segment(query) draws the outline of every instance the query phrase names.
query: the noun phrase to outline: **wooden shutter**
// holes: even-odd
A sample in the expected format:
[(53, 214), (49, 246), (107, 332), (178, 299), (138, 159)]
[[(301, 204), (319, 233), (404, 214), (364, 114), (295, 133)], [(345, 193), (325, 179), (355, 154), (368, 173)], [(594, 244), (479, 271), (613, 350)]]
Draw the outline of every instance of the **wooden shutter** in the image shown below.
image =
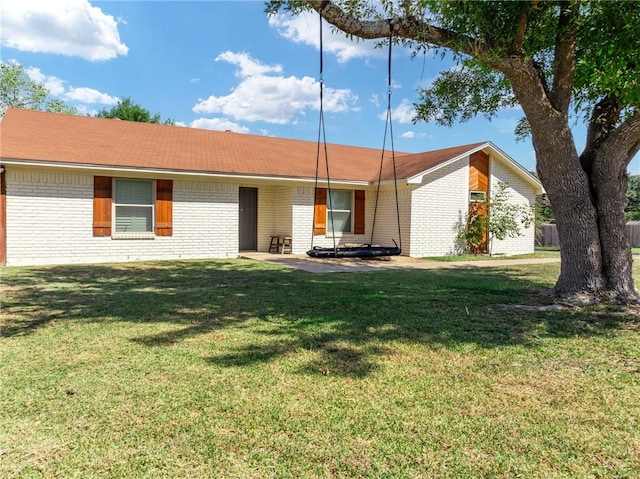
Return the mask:
[(156, 180), (156, 236), (172, 236), (172, 180)]
[(489, 157), (484, 151), (479, 151), (470, 155), (469, 162), (469, 191), (481, 191), (488, 194), (489, 190), (488, 176), (489, 172)]
[(354, 234), (365, 234), (365, 190), (355, 190), (354, 195)]
[(94, 176), (93, 220), (93, 236), (111, 236), (112, 205), (112, 177)]
[(322, 235), (326, 234), (327, 202), (327, 188), (316, 188), (315, 193), (314, 216), (314, 235)]

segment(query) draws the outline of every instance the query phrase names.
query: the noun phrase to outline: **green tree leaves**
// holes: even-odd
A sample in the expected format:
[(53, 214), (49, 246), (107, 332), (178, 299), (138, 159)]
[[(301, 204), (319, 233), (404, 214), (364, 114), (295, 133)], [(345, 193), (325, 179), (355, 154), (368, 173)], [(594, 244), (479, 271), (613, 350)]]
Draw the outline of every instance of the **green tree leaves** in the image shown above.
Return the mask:
[(175, 121), (171, 119), (167, 119), (161, 122), (161, 118), (160, 114), (151, 115), (150, 111), (135, 103), (130, 98), (126, 98), (121, 100), (113, 107), (109, 110), (103, 109), (95, 116), (103, 118), (117, 118), (122, 120), (138, 122), (153, 123), (157, 124), (160, 123), (174, 125)]
[(46, 111), (71, 114), (76, 114), (76, 109), (66, 104), (61, 100), (52, 98), (49, 91), (44, 84), (38, 83), (30, 78), (22, 65), (15, 63), (0, 63), (0, 117), (9, 108)]

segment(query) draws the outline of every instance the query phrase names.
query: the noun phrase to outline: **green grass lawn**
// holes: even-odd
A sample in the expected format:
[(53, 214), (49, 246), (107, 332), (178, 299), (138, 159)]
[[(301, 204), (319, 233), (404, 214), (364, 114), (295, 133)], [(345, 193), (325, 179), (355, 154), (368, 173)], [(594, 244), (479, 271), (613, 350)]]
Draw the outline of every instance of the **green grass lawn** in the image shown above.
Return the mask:
[(490, 256), (486, 254), (481, 254), (475, 255), (471, 254), (457, 255), (452, 255), (424, 258), (426, 259), (444, 262), (477, 261), (504, 260), (536, 259), (543, 258), (559, 258), (559, 250), (536, 250), (536, 252), (527, 254), (513, 255), (508, 256), (502, 255), (496, 255)]
[[(553, 252), (551, 251), (559, 252), (560, 250), (559, 246), (536, 246), (535, 248), (536, 252), (545, 252), (543, 251)], [(631, 250), (632, 250), (632, 254), (636, 254), (634, 255), (640, 254), (640, 248), (636, 247), (632, 247)]]
[(559, 264), (456, 270), (393, 270), (362, 273), (313, 274), (245, 260), (223, 260), (2, 269), (2, 328), (0, 355), (0, 477), (163, 478), (392, 478), (637, 478), (640, 474), (640, 323), (637, 315), (605, 306), (563, 311), (526, 311), (509, 305), (546, 301), (534, 292), (553, 285)]
[(548, 251), (553, 251), (558, 252), (561, 250), (560, 249), (559, 245), (554, 245), (546, 246), (536, 245), (535, 247), (535, 251), (537, 252)]

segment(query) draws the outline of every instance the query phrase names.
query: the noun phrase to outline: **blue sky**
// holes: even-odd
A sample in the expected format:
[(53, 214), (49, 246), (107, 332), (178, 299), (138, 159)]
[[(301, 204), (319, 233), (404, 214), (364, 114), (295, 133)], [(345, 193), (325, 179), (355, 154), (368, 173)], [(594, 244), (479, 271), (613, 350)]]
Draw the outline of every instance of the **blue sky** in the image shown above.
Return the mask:
[[(76, 107), (80, 113), (93, 114), (127, 97), (154, 113), (185, 126), (316, 141), (318, 130), (319, 29), (317, 15), (267, 17), (263, 1), (158, 1), (2, 0), (1, 61), (21, 63), (33, 79), (45, 83), (53, 95)], [(325, 132), (328, 142), (382, 148), (387, 95), (387, 49), (375, 49), (375, 42), (351, 41), (324, 27)], [(428, 54), (412, 59), (410, 50), (395, 46), (393, 53), (393, 82), (392, 95), (394, 142), (397, 151), (418, 152), (489, 140), (528, 169), (535, 169), (535, 158), (531, 141), (515, 142), (513, 130), (522, 113), (519, 108), (505, 110), (490, 122), (481, 117), (449, 129), (426, 123), (411, 123), (417, 87), (428, 86), (440, 70), (454, 66)], [(584, 143), (584, 129), (578, 124), (574, 130), (579, 149)], [(628, 168), (632, 174), (640, 174), (640, 161), (637, 157)]]

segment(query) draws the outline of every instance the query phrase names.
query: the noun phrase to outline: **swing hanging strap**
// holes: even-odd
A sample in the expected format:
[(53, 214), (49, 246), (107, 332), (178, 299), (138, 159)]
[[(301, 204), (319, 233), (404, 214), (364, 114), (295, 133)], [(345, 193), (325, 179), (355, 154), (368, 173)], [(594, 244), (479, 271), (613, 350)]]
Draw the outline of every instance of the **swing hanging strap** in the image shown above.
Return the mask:
[[(335, 229), (333, 223), (333, 212), (331, 206), (331, 187), (325, 126), (323, 106), (323, 91), (324, 87), (323, 70), (323, 21), (322, 14), (319, 12), (319, 51), (320, 55), (319, 60), (320, 65), (319, 72), (319, 84), (320, 88), (319, 101), (319, 118), (317, 148), (314, 190), (314, 208), (318, 201), (318, 188), (321, 151), (323, 151), (326, 175), (327, 183), (327, 189), (326, 202), (329, 207), (329, 219), (331, 226), (334, 252), (337, 248), (335, 233)], [(315, 213), (312, 220), (311, 239), (311, 248), (314, 248), (313, 244), (315, 232)]]
[(388, 57), (387, 108), (386, 119), (383, 140), (377, 187), (370, 243), (373, 244), (381, 183), (386, 145), (387, 135), (389, 133), (392, 162), (394, 183), (397, 226), (399, 249), (402, 250), (402, 242), (400, 222), (399, 202), (398, 191), (395, 152), (392, 118), (391, 96), (392, 94), (392, 53), (393, 31), (393, 20), (389, 19)]

